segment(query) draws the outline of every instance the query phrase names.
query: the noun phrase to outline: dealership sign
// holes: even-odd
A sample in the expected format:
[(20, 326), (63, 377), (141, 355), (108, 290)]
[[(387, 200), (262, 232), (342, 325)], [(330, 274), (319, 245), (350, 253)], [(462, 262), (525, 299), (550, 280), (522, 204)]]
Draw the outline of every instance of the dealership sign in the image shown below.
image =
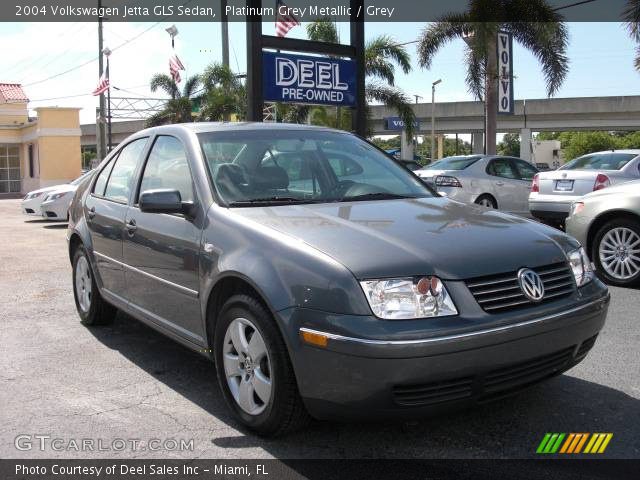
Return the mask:
[(356, 69), (354, 61), (324, 57), (296, 55), (265, 51), (263, 55), (263, 92), (264, 100), (280, 102), (348, 106), (356, 106)]
[(498, 113), (503, 114), (514, 114), (514, 109), (513, 67), (513, 60), (512, 56), (513, 48), (513, 40), (511, 34), (504, 32), (498, 32), (498, 39), (497, 51), (498, 59)]
[[(405, 128), (405, 124), (403, 120), (399, 117), (385, 117), (384, 119), (386, 130), (395, 131), (400, 131)], [(420, 125), (419, 121), (416, 120), (414, 123), (414, 128), (419, 130)]]

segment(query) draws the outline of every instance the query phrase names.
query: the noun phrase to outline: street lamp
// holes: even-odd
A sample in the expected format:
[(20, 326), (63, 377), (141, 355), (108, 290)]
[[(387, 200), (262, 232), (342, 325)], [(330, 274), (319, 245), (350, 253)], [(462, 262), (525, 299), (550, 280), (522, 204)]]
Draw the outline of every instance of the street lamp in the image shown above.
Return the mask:
[(431, 121), (431, 161), (433, 162), (435, 158), (435, 87), (442, 82), (442, 79), (438, 79), (438, 80), (432, 83), (432, 107), (431, 112), (432, 116)]
[(175, 24), (174, 24), (169, 27), (165, 29), (169, 34), (171, 37), (172, 48), (174, 48), (174, 40), (176, 36), (177, 36), (179, 32)]

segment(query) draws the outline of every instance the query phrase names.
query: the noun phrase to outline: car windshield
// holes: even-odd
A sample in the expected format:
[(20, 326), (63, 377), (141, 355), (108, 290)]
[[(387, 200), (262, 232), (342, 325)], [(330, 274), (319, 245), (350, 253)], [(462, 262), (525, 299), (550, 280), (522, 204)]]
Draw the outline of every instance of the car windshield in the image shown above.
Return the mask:
[(607, 153), (591, 154), (576, 158), (559, 169), (564, 170), (576, 170), (580, 169), (589, 170), (621, 170), (626, 164), (637, 156), (636, 154), (628, 153), (623, 153), (609, 152)]
[(198, 136), (215, 189), (224, 202), (231, 206), (255, 206), (269, 204), (315, 203), (430, 197), (434, 195), (420, 180), (375, 147), (353, 135), (339, 132), (302, 130), (278, 130), (274, 129), (200, 133)]
[(437, 161), (426, 167), (426, 169), (451, 170), (463, 170), (470, 166), (481, 158), (480, 156), (475, 156), (471, 157), (467, 156), (453, 156), (451, 157), (447, 157)]

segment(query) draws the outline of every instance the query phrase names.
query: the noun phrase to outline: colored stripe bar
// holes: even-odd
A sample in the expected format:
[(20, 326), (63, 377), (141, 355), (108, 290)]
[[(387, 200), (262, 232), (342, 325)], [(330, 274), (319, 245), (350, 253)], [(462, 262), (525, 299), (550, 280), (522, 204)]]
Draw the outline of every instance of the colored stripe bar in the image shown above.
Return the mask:
[(570, 433), (562, 447), (559, 453), (563, 454), (566, 453), (566, 452), (573, 440), (575, 436), (575, 433)]
[(613, 434), (611, 433), (607, 433), (605, 439), (599, 449), (598, 452), (600, 454), (604, 453), (604, 452), (606, 449), (613, 436)]
[(554, 453), (555, 454), (558, 450), (562, 442), (562, 441), (565, 437), (565, 433), (560, 433), (555, 443), (552, 448), (550, 453)]
[(581, 453), (581, 451), (585, 443), (589, 436), (589, 434), (587, 433), (583, 433), (582, 435), (581, 433), (581, 438), (575, 449), (574, 453), (577, 453), (575, 454)]
[(538, 447), (536, 451), (536, 453), (540, 454), (543, 453), (545, 447), (551, 436), (551, 433), (546, 433)]
[(547, 454), (550, 453), (554, 453), (551, 451), (559, 435), (558, 433), (555, 433), (551, 435), (551, 437), (547, 443), (543, 452), (543, 453)]
[(594, 444), (597, 439), (597, 434), (592, 434), (591, 438), (588, 443), (584, 451), (584, 453), (591, 453), (591, 450)]

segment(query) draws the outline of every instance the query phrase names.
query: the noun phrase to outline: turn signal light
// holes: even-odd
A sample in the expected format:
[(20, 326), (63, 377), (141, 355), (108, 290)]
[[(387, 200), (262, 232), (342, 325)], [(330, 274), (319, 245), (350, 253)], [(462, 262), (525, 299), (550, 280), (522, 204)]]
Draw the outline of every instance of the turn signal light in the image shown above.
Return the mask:
[(537, 174), (535, 174), (532, 181), (531, 190), (532, 193), (539, 193), (539, 175)]
[(323, 348), (327, 347), (328, 342), (328, 338), (324, 335), (318, 333), (302, 330), (300, 333), (302, 340), (306, 343)]
[(609, 177), (603, 174), (598, 174), (595, 181), (593, 188), (593, 191), (596, 191), (609, 187), (611, 184)]

